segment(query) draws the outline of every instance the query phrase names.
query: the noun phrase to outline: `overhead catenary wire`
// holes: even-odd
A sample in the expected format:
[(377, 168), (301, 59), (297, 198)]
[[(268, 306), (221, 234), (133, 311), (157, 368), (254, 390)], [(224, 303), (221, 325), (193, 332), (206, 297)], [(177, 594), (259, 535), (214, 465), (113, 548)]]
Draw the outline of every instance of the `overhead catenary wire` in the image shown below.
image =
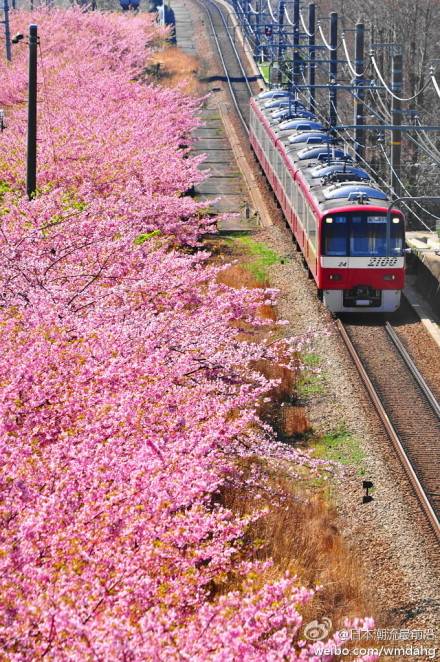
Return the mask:
[(423, 127), (420, 122), (418, 118), (416, 118), (416, 122), (419, 124), (420, 128), (420, 133), (422, 133), (425, 139), (430, 145), (438, 157), (440, 157), (440, 151), (432, 141), (428, 135), (423, 129)]
[(270, 0), (266, 0), (266, 3), (270, 14), (273, 21), (276, 22), (277, 22), (277, 19), (276, 19), (271, 6)]
[(318, 29), (321, 36), (321, 38), (325, 47), (326, 47), (328, 51), (333, 52), (336, 50), (336, 49), (331, 46), (327, 41), (320, 24), (318, 21)]
[(344, 33), (342, 35), (342, 39), (341, 39), (346, 58), (347, 62), (347, 64), (350, 70), (355, 77), (360, 78), (364, 76), (366, 72), (366, 71), (365, 67), (363, 72), (356, 72), (356, 70), (352, 65), (347, 46)]
[(307, 37), (314, 37), (315, 35), (315, 33), (310, 33), (307, 28), (303, 17), (301, 12), (299, 13), (301, 24), (302, 22), (303, 29)]
[(288, 11), (286, 6), (285, 5), (284, 11), (286, 18), (287, 22), (292, 26), (294, 26), (294, 24), (290, 18)]
[(436, 92), (438, 97), (440, 98), (440, 88), (436, 79), (433, 73), (432, 73), (430, 78)]
[[(404, 192), (410, 197), (412, 197), (412, 195), (408, 190), (395, 170), (382, 144), (379, 145), (387, 162)], [(414, 203), (424, 212), (436, 220), (440, 220), (440, 218), (432, 213), (428, 210), (423, 207), (415, 198)], [(418, 219), (424, 226), (427, 229), (431, 232), (434, 231), (420, 219)]]
[[(416, 140), (410, 133), (406, 133), (405, 138), (414, 143), (431, 158), (434, 166), (440, 166), (440, 162), (437, 155), (432, 153), (426, 145)], [(388, 118), (382, 116), (370, 106), (366, 100), (362, 99), (364, 106), (381, 122), (385, 124), (389, 124), (391, 115), (387, 109), (386, 111)], [(360, 98), (350, 89), (350, 94), (356, 99)], [(392, 129), (381, 129), (381, 127), (378, 127), (378, 131), (382, 130), (385, 131), (389, 131)], [(373, 92), (373, 90), (370, 90), (367, 86), (366, 90)]]
[[(373, 168), (369, 162), (360, 155), (358, 155), (359, 160), (363, 163), (372, 174), (378, 183), (383, 185), (391, 194), (396, 195), (391, 185)], [(405, 201), (401, 201), (401, 204), (430, 232), (432, 231), (420, 217)], [(327, 118), (317, 110), (315, 110), (316, 115), (320, 118), (324, 125), (327, 124)], [(337, 111), (336, 111), (337, 118), (341, 125), (345, 124)], [(354, 140), (346, 128), (342, 130), (348, 134), (350, 141)], [(336, 132), (341, 135), (340, 131)], [(303, 77), (305, 81), (304, 75)]]
[(371, 88), (367, 88), (370, 92), (372, 96), (374, 96), (381, 106), (383, 111), (388, 119), (389, 121), (391, 118), (391, 113), (389, 109), (386, 106), (377, 90)]
[(394, 93), (392, 89), (388, 86), (381, 73), (376, 62), (375, 58), (373, 54), (371, 54), (370, 57), (374, 68), (379, 79), (386, 90), (394, 99), (404, 102), (413, 100), (415, 99), (426, 90), (430, 83), (429, 81), (415, 94), (413, 96), (404, 98), (405, 97), (400, 97)]

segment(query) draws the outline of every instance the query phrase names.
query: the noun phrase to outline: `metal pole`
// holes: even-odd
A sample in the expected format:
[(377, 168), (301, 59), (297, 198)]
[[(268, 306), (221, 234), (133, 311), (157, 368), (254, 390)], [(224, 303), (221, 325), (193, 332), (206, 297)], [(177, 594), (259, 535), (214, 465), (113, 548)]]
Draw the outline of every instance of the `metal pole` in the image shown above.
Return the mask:
[(12, 61), (11, 42), (10, 30), (9, 17), (9, 7), (8, 0), (4, 0), (4, 25), (5, 39), (6, 57), (8, 61)]
[(34, 197), (36, 190), (36, 170), (37, 148), (37, 54), (38, 32), (38, 26), (32, 23), (29, 27), (29, 80), (28, 103), (28, 122), (27, 145), (27, 165), (26, 188), (29, 199)]
[(337, 40), (338, 14), (335, 12), (330, 12), (330, 45), (331, 49), (330, 53), (329, 74), (330, 81), (329, 92), (329, 120), (332, 127), (336, 125), (337, 121), (337, 93), (336, 89), (337, 75)]
[(256, 5), (255, 26), (255, 48), (254, 57), (258, 59), (260, 48), (260, 36), (261, 24), (260, 26), (261, 20), (261, 0), (256, 0)]
[(284, 23), (285, 0), (279, 0), (278, 9), (278, 50), (277, 57), (278, 67), (280, 78), (279, 84), (283, 83), (282, 82), (282, 73), (283, 69), (282, 64), (283, 57), (284, 37), (283, 33)]
[(300, 33), (299, 29), (300, 17), (300, 0), (294, 0), (293, 15), (293, 79), (293, 83), (295, 87), (299, 80), (299, 76), (300, 72), (299, 67), (300, 66), (298, 49), (299, 43), (299, 37)]
[(356, 125), (355, 134), (355, 142), (354, 146), (357, 162), (363, 159), (365, 148), (365, 132), (363, 126), (365, 122), (364, 113), (364, 91), (363, 87), (364, 81), (363, 75), (364, 71), (364, 37), (365, 35), (363, 23), (357, 23), (355, 35), (355, 70), (358, 75), (355, 81), (356, 94), (354, 116), (354, 124)]
[[(401, 102), (392, 96), (391, 110), (393, 130), (391, 133), (391, 182), (392, 190), (397, 198), (401, 195), (400, 175), (401, 171), (401, 132), (400, 128), (402, 116), (401, 109)], [(394, 53), (392, 57), (392, 91), (397, 95), (401, 95), (402, 85), (402, 53)]]
[(309, 35), (308, 39), (309, 53), (309, 73), (308, 80), (310, 88), (309, 97), (309, 110), (314, 113), (316, 109), (316, 92), (314, 88), (315, 82), (315, 68), (316, 66), (315, 61), (316, 57), (315, 44), (316, 36), (315, 38), (316, 20), (316, 7), (314, 3), (308, 4), (308, 29)]

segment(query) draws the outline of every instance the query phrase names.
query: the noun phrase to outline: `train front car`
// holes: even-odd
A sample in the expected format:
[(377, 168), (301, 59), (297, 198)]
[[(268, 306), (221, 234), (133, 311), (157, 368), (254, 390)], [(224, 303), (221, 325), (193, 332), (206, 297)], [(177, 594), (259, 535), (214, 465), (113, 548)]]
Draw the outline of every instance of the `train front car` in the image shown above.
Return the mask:
[(404, 285), (404, 218), (400, 211), (392, 209), (389, 215), (387, 208), (372, 205), (367, 207), (361, 204), (357, 206), (336, 207), (323, 215), (321, 225), (321, 246), (317, 279), (318, 286), (322, 292), (324, 304), (333, 312), (358, 312), (362, 310), (380, 313), (391, 313), (399, 308), (402, 290)]
[(264, 93), (250, 101), (250, 143), (276, 196), (326, 306), (334, 313), (363, 312), (391, 313), (398, 309), (404, 282), (404, 219), (401, 212), (394, 209), (388, 210), (393, 201), (375, 183), (367, 172), (356, 164), (339, 140), (283, 89)]

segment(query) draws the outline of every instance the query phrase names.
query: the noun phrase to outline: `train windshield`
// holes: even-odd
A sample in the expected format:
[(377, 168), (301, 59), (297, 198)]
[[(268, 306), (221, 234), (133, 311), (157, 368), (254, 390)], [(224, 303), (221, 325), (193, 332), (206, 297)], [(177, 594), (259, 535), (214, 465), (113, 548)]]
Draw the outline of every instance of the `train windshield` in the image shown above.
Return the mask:
[(391, 216), (389, 228), (387, 232), (387, 215), (354, 214), (334, 215), (326, 217), (323, 224), (323, 254), (329, 256), (347, 256), (356, 257), (375, 256), (379, 257), (392, 256), (402, 256), (404, 246), (404, 226), (402, 217), (394, 215)]

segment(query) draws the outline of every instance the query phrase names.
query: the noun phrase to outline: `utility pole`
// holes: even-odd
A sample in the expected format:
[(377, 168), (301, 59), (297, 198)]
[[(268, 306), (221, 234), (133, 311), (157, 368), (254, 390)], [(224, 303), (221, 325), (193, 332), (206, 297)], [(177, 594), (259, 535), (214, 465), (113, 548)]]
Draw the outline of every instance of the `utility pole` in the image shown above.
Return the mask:
[(335, 126), (337, 123), (337, 92), (336, 88), (337, 78), (337, 42), (338, 20), (338, 14), (335, 12), (330, 12), (330, 44), (329, 75), (329, 119), (331, 127)]
[[(401, 101), (392, 96), (391, 111), (393, 130), (391, 133), (391, 185), (396, 197), (401, 196), (401, 188), (400, 184), (401, 172), (401, 128), (400, 130), (402, 116), (401, 107)], [(396, 96), (400, 96), (402, 89), (402, 54), (399, 52), (394, 52), (392, 58), (392, 90)]]
[(315, 48), (316, 35), (315, 37), (316, 21), (316, 8), (314, 3), (308, 4), (308, 34), (309, 32), (308, 40), (309, 62), (308, 80), (309, 84), (309, 110), (314, 113), (316, 109), (316, 94), (314, 86), (315, 84), (315, 61), (316, 57)]
[(300, 11), (300, 0), (294, 0), (293, 15), (293, 78), (293, 85), (296, 86), (299, 80), (299, 66), (300, 66), (298, 49), (299, 45), (299, 39), (300, 31), (299, 33)]
[(283, 32), (284, 24), (285, 0), (279, 0), (278, 9), (278, 52), (277, 56), (278, 68), (281, 77), (280, 84), (282, 80), (282, 66), (283, 56), (284, 38)]
[(355, 79), (355, 90), (356, 94), (354, 116), (354, 124), (356, 125), (355, 134), (355, 142), (354, 147), (357, 161), (363, 160), (365, 149), (364, 112), (364, 105), (363, 101), (364, 97), (364, 80), (363, 76), (364, 72), (364, 23), (357, 23), (355, 35), (355, 70), (357, 75)]
[(37, 55), (38, 33), (38, 26), (32, 23), (29, 27), (29, 79), (28, 102), (28, 122), (27, 145), (27, 169), (26, 184), (27, 194), (30, 200), (34, 197), (36, 190), (37, 128)]
[(262, 9), (261, 8), (261, 0), (256, 0), (256, 4), (255, 25), (255, 46), (254, 57), (257, 59), (260, 53), (260, 45), (261, 13)]
[(10, 26), (9, 21), (9, 5), (8, 0), (4, 0), (4, 25), (5, 39), (6, 57), (9, 62), (12, 58), (11, 45)]

